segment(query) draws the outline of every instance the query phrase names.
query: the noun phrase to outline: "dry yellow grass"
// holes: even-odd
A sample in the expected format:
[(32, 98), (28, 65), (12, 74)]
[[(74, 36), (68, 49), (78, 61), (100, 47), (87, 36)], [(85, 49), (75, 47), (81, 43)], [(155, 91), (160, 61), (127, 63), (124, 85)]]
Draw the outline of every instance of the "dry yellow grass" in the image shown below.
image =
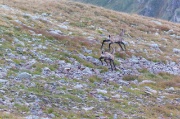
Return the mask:
[(0, 119), (25, 119), (20, 116), (21, 115), (14, 114), (7, 112), (0, 112)]
[[(173, 77), (169, 80), (161, 81), (157, 82), (158, 86), (165, 88), (172, 87), (178, 87), (176, 88), (180, 87), (180, 77), (179, 76), (175, 76)], [(166, 73), (161, 73), (159, 74), (163, 76), (164, 75), (170, 75)]]
[[(160, 118), (166, 118), (164, 119), (169, 118), (177, 118), (173, 116), (175, 115), (179, 115), (180, 114), (179, 109), (180, 111), (180, 106), (175, 104), (173, 105), (167, 104), (165, 105), (161, 105), (157, 106), (159, 105), (154, 106), (142, 107), (144, 109), (146, 116), (146, 118), (151, 119), (158, 118), (162, 117)], [(152, 110), (154, 111), (149, 111)]]

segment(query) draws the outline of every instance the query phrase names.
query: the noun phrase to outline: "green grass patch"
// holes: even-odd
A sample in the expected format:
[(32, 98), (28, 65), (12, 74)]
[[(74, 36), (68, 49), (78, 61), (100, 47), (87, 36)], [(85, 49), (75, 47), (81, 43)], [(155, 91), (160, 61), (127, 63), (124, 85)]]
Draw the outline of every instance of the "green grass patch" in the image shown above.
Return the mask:
[(80, 28), (88, 26), (87, 25), (87, 23), (83, 22), (71, 22), (70, 25), (73, 26), (80, 27)]
[(29, 112), (29, 108), (27, 106), (15, 103), (14, 105), (17, 110), (21, 112)]
[(102, 79), (97, 76), (91, 76), (88, 80), (92, 83), (96, 82), (100, 82)]

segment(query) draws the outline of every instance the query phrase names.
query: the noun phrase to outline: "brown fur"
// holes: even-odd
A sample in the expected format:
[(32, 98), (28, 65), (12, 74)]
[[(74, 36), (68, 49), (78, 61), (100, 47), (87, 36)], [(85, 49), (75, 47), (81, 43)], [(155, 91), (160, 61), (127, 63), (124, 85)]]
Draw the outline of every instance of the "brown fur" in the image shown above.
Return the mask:
[[(101, 62), (103, 66), (103, 61), (102, 60), (103, 58), (106, 63), (108, 66), (108, 63), (110, 64), (111, 68), (112, 71), (113, 69), (112, 64), (111, 64), (112, 62), (115, 69), (116, 69), (114, 61), (114, 57), (115, 49), (112, 49), (114, 50), (110, 53), (111, 52), (102, 52), (100, 58), (99, 59)], [(108, 62), (108, 61), (109, 61), (110, 62)]]
[[(103, 40), (102, 44), (101, 49), (103, 48), (103, 44), (106, 42), (110, 42), (109, 45), (109, 51), (110, 49), (111, 44), (117, 43), (117, 45), (118, 43), (122, 50), (127, 50), (126, 49), (125, 44), (123, 42), (124, 38), (123, 40), (124, 31), (125, 32), (122, 28), (122, 30), (119, 35), (109, 35), (109, 39)], [(124, 49), (123, 48), (121, 45), (121, 44), (124, 45)]]

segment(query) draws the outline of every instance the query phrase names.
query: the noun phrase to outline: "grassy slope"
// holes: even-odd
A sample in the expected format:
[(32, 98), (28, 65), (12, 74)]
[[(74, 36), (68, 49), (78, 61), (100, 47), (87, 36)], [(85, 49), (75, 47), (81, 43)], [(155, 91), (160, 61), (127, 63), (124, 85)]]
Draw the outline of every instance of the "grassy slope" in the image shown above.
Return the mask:
[[(43, 43), (47, 40), (51, 40), (57, 44), (52, 44), (52, 46), (57, 47), (62, 44), (65, 44), (66, 47), (59, 46), (61, 51), (65, 50), (72, 51), (81, 52), (81, 47), (84, 46), (92, 50), (96, 55), (93, 57), (97, 57), (100, 52), (100, 43), (102, 39), (102, 34), (108, 35), (111, 34), (118, 34), (123, 27), (126, 31), (126, 35), (125, 40), (129, 42), (127, 54), (125, 57), (130, 57), (131, 55), (142, 56), (150, 60), (157, 61), (165, 61), (168, 59), (167, 55), (172, 59), (170, 60), (178, 61), (180, 57), (179, 55), (174, 55), (171, 49), (180, 47), (180, 40), (172, 37), (169, 35), (180, 35), (180, 25), (165, 21), (161, 20), (144, 17), (132, 14), (130, 15), (100, 8), (91, 5), (87, 5), (61, 0), (62, 1), (52, 0), (39, 0), (38, 2), (33, 0), (28, 0), (24, 1), (20, 0), (13, 0), (9, 1), (5, 1), (5, 4), (23, 12), (24, 12), (36, 15), (37, 14), (47, 13), (51, 15), (51, 20), (52, 22), (48, 22), (41, 19), (35, 20), (31, 20), (28, 16), (24, 15), (24, 16), (19, 12), (0, 11), (1, 15), (0, 20), (0, 38), (5, 38), (8, 42), (1, 47), (0, 56), (3, 56), (3, 48), (9, 48), (13, 50), (17, 47), (9, 45), (9, 43), (12, 43), (12, 38), (16, 37), (20, 39), (34, 37), (29, 30), (33, 31), (39, 34), (41, 34), (44, 36), (37, 36), (37, 38), (42, 39)], [(159, 88), (163, 88), (170, 85), (174, 86), (176, 82), (178, 82), (179, 77), (173, 77), (167, 74), (162, 74), (162, 76), (156, 77), (149, 75), (148, 72), (144, 72), (144, 74), (140, 79), (149, 79), (151, 78), (158, 81), (156, 85), (152, 85), (152, 87)], [(142, 115), (146, 115), (146, 117), (156, 118), (159, 112), (165, 114), (168, 118), (168, 114), (172, 112), (178, 115), (178, 108), (173, 108), (172, 106), (166, 105), (163, 110), (159, 107), (151, 106), (153, 107), (143, 107), (145, 111)], [(54, 35), (47, 32), (50, 28), (62, 30), (65, 34), (69, 34), (69, 32), (73, 32), (71, 36), (64, 36)], [(107, 104), (109, 107), (113, 104), (117, 108), (124, 108), (119, 106), (119, 103), (128, 106), (127, 102), (124, 101), (122, 102), (118, 100), (113, 100)], [(153, 42), (158, 44), (163, 52), (158, 52), (150, 49), (148, 44)], [(51, 54), (50, 52), (55, 50), (49, 48), (45, 53), (53, 55), (51, 57), (62, 58), (57, 55), (63, 55), (67, 56), (69, 54), (63, 53)], [(62, 29), (56, 25), (60, 24), (64, 22), (69, 22), (69, 26), (68, 30)], [(84, 114), (71, 114), (74, 116), (79, 117), (93, 114), (93, 112), (89, 112)], [(129, 106), (128, 110), (124, 109), (124, 112), (131, 113), (131, 110), (137, 110), (134, 108)], [(160, 79), (165, 76), (169, 78), (166, 78), (171, 80), (161, 82)], [(24, 25), (18, 24), (13, 20), (19, 19)], [(164, 25), (158, 25), (151, 21), (153, 20), (158, 21)], [(91, 41), (86, 38), (90, 36), (95, 38)], [(145, 54), (142, 49), (146, 49), (149, 54)], [(36, 92), (41, 94), (41, 90), (36, 88)], [(172, 28), (173, 32), (169, 33), (165, 33)], [(133, 54), (129, 51), (133, 48), (135, 52)], [(136, 43), (135, 46), (129, 43), (132, 41)], [(144, 40), (139, 42), (136, 40), (140, 38)], [(61, 112), (66, 116), (69, 114), (66, 112)], [(154, 35), (157, 31), (158, 30), (159, 36)], [(13, 115), (9, 118), (19, 118)], [(109, 116), (108, 111), (103, 115)], [(168, 40), (166, 41), (162, 41), (162, 37)], [(17, 71), (13, 69), (9, 74)], [(4, 113), (2, 117), (3, 118), (7, 116)], [(68, 95), (67, 98), (74, 98)], [(3, 64), (4, 60), (1, 60), (1, 64)], [(135, 92), (135, 91), (131, 93), (142, 93), (140, 92)], [(44, 64), (38, 64), (39, 67)], [(102, 31), (100, 28), (106, 29)], [(38, 69), (35, 73), (39, 73)], [(152, 110), (149, 113), (149, 108)], [(73, 99), (76, 100), (78, 103), (78, 99)], [(1, 4), (3, 0), (0, 0)], [(138, 87), (141, 89), (143, 87)], [(141, 106), (138, 109), (142, 108)], [(52, 69), (56, 66), (52, 67)]]

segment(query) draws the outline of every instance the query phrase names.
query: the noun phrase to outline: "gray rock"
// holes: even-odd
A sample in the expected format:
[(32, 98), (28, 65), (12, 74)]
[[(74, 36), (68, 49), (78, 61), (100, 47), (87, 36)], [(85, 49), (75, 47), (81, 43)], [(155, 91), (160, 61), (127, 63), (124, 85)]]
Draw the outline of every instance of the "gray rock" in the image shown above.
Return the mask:
[(68, 26), (63, 24), (59, 25), (58, 26), (63, 29), (68, 29)]
[(53, 29), (49, 30), (49, 32), (53, 34), (62, 35), (63, 33), (59, 30), (51, 30)]
[(153, 20), (150, 22), (152, 22), (158, 25), (162, 25), (162, 23), (158, 21)]
[(44, 62), (49, 64), (53, 64), (53, 60), (52, 60), (49, 58), (44, 58), (43, 60)]
[(175, 100), (179, 103), (180, 103), (180, 98), (176, 98)]
[(157, 44), (150, 44), (150, 48), (151, 47), (155, 49), (159, 49), (159, 45)]
[(3, 72), (5, 71), (1, 72), (0, 73), (0, 78), (5, 78), (7, 76), (7, 72)]
[(113, 98), (120, 98), (120, 96), (121, 95), (117, 94), (113, 96), (111, 97)]
[(171, 88), (167, 88), (164, 90), (169, 91), (174, 91), (175, 90), (174, 87), (169, 87)]
[(91, 69), (87, 67), (82, 71), (82, 73), (87, 74), (92, 74), (93, 73)]
[(86, 47), (82, 47), (83, 52), (90, 54), (92, 54), (92, 50), (88, 50)]
[(117, 83), (123, 86), (128, 86), (129, 84), (129, 82), (121, 80), (118, 80)]
[(138, 85), (138, 80), (136, 78), (136, 80), (129, 82), (132, 84)]
[(50, 115), (50, 118), (55, 118), (55, 115), (51, 113), (52, 114), (48, 114), (49, 117)]
[(17, 44), (24, 46), (25, 46), (24, 42), (21, 41), (16, 38), (14, 38), (14, 43)]
[(42, 69), (42, 74), (45, 75), (50, 75), (51, 71), (48, 67), (46, 67)]
[(145, 86), (145, 93), (150, 94), (150, 95), (157, 94), (157, 91), (150, 88), (151, 87)]
[(105, 90), (97, 89), (98, 94), (99, 93), (103, 93), (106, 94), (108, 92)]
[(180, 54), (180, 49), (174, 48), (173, 51), (175, 54)]
[(146, 84), (150, 84), (151, 83), (155, 84), (156, 82), (149, 80), (143, 80), (143, 81), (139, 83), (139, 85)]
[(21, 72), (23, 73), (18, 74), (16, 78), (20, 80), (25, 79), (31, 79), (32, 75), (26, 72)]
[(117, 119), (117, 114), (114, 114), (113, 119)]
[(46, 116), (46, 118), (33, 115), (28, 115), (30, 116), (26, 116), (25, 119), (49, 119), (51, 118), (47, 118)]
[(48, 17), (50, 15), (47, 13), (42, 13), (41, 15), (44, 17)]
[(28, 69), (32, 68), (32, 67), (37, 61), (35, 59), (31, 59), (33, 60), (29, 61), (22, 66), (26, 69)]
[(8, 82), (8, 80), (0, 79), (0, 83), (4, 83)]
[(76, 84), (78, 85), (74, 86), (75, 89), (82, 89), (83, 87), (84, 86), (80, 84)]
[(82, 107), (83, 110), (88, 111), (93, 109), (95, 107)]

